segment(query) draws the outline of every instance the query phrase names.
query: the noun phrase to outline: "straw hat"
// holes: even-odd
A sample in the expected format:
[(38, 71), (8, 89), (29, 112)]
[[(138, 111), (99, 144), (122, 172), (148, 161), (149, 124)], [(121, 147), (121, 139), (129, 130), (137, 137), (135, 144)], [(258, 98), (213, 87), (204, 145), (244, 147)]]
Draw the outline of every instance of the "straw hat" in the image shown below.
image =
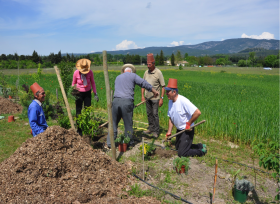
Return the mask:
[(76, 64), (76, 68), (83, 74), (87, 74), (90, 70), (91, 61), (87, 59), (81, 59), (77, 61)]
[(40, 85), (36, 82), (30, 86), (30, 88), (32, 91), (35, 97), (36, 97), (36, 93), (44, 88), (40, 87)]
[(150, 63), (155, 62), (154, 56), (153, 53), (149, 53), (151, 54), (147, 54), (147, 63)]
[(136, 73), (136, 68), (131, 64), (126, 64), (122, 66), (121, 73), (124, 73), (124, 70), (127, 68), (131, 68), (133, 73)]

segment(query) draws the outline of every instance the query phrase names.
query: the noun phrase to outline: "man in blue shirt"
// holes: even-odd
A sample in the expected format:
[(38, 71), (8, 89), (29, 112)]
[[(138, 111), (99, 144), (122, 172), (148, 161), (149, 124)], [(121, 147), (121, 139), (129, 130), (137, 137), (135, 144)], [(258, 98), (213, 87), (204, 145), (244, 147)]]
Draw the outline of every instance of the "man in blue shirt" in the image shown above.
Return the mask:
[[(132, 117), (133, 119), (134, 99), (134, 90), (136, 84), (142, 88), (146, 89), (154, 94), (155, 98), (159, 94), (148, 82), (140, 77), (135, 73), (136, 71), (135, 67), (131, 64), (125, 64), (122, 68), (121, 75), (117, 76), (115, 80), (115, 88), (114, 97), (112, 105), (113, 128), (114, 134), (114, 140), (117, 136), (117, 130), (119, 121), (123, 118), (125, 129), (125, 135), (129, 136), (131, 140), (128, 145), (132, 145), (134, 142), (132, 137), (133, 131), (133, 122)], [(111, 148), (111, 143), (110, 138), (108, 133), (107, 140), (107, 144), (108, 148)]]
[(43, 88), (39, 86), (39, 85), (36, 81), (34, 84), (30, 86), (30, 88), (32, 91), (34, 95), (34, 99), (30, 105), (28, 109), (28, 117), (30, 126), (32, 130), (32, 134), (34, 138), (35, 137), (39, 134), (43, 132), (47, 129), (48, 125), (47, 125), (45, 117), (42, 106), (42, 103), (45, 99), (45, 92)]

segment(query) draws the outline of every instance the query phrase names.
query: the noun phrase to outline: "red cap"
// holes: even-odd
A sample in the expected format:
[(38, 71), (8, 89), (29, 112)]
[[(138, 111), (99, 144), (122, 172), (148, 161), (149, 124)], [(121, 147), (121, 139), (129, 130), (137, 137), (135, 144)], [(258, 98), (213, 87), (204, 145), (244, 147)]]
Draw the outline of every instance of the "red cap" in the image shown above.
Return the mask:
[(177, 79), (169, 78), (168, 84), (167, 87), (170, 88), (174, 89), (178, 89), (177, 84)]
[(156, 61), (155, 60), (153, 54), (154, 53), (149, 53), (151, 54), (147, 54), (147, 63), (151, 63)]
[(36, 82), (30, 86), (30, 88), (32, 91), (34, 95), (35, 96), (37, 95), (35, 94), (43, 88), (41, 87), (40, 86), (37, 82)]

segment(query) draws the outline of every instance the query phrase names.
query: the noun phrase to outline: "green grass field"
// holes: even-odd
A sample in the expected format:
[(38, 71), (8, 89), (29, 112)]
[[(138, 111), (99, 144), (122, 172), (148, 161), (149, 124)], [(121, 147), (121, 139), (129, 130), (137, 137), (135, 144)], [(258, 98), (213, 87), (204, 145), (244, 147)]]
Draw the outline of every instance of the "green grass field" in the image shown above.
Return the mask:
[[(202, 113), (198, 121), (206, 119), (206, 123), (197, 128), (197, 133), (203, 136), (210, 136), (219, 139), (250, 144), (255, 139), (269, 138), (272, 140), (278, 140), (279, 136), (279, 74), (279, 70), (272, 70), (274, 74), (262, 74), (263, 70), (249, 69), (243, 68), (245, 70), (235, 73), (230, 70), (238, 71), (237, 68), (217, 68), (211, 67), (206, 70), (199, 68), (180, 71), (178, 70), (162, 69), (166, 84), (169, 78), (174, 78), (178, 79), (179, 93), (186, 97), (198, 107)], [(104, 75), (102, 70), (94, 70), (94, 75), (98, 93), (100, 100), (98, 103), (93, 100), (92, 104), (98, 108), (107, 109), (106, 94), (106, 89), (104, 79)], [(55, 74), (43, 74), (39, 84), (46, 90), (50, 90), (52, 101), (55, 101), (56, 87), (59, 91), (59, 97), (62, 98), (57, 78)], [(163, 106), (159, 109), (160, 123), (164, 130), (167, 128), (168, 122), (167, 112), (168, 108), (168, 101), (165, 97)], [(134, 112), (134, 117), (147, 121), (145, 104), (136, 108)], [(30, 73), (28, 75), (20, 74), (20, 85), (25, 84), (30, 85), (35, 82)], [(114, 81), (116, 77), (120, 72), (118, 71), (109, 71), (110, 85), (114, 89)], [(137, 86), (135, 90), (135, 104), (141, 103), (141, 94), (140, 87)], [(10, 75), (8, 83), (14, 85), (18, 75)], [(137, 74), (142, 78), (146, 67), (142, 69), (138, 69)], [(74, 108), (74, 101), (70, 101), (70, 107)], [(246, 73), (251, 70), (251, 74)]]

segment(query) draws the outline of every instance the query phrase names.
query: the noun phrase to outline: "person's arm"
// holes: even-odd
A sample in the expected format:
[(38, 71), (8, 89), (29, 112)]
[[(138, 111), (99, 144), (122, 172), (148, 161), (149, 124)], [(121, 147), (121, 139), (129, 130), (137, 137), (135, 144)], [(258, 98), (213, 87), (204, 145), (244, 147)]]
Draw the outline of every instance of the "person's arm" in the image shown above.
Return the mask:
[(44, 130), (44, 129), (39, 126), (38, 127), (37, 121), (38, 123), (38, 114), (41, 114), (38, 112), (37, 114), (37, 109), (35, 107), (31, 107), (30, 109), (29, 107), (28, 113), (29, 123), (33, 133), (34, 133), (35, 136), (45, 131)]
[(161, 97), (159, 101), (159, 106), (160, 108), (163, 104), (163, 99), (165, 92), (164, 86), (165, 87), (164, 85), (162, 88), (161, 95)]
[(73, 87), (76, 83), (77, 85), (77, 80), (76, 73), (75, 71), (73, 75), (72, 85)]
[(174, 124), (172, 122), (171, 118), (169, 118), (168, 126), (168, 130), (166, 134), (166, 137), (171, 136), (171, 134)]
[(141, 88), (141, 96), (142, 94), (141, 100), (142, 102), (146, 100), (145, 99), (144, 95), (145, 89), (143, 88)]
[(201, 114), (200, 110), (198, 109), (196, 109), (191, 118), (186, 124), (186, 128), (184, 129), (190, 129), (191, 124), (196, 121)]
[(93, 91), (95, 96), (97, 95), (96, 86), (94, 79), (93, 72), (90, 70), (91, 71), (90, 80)]

